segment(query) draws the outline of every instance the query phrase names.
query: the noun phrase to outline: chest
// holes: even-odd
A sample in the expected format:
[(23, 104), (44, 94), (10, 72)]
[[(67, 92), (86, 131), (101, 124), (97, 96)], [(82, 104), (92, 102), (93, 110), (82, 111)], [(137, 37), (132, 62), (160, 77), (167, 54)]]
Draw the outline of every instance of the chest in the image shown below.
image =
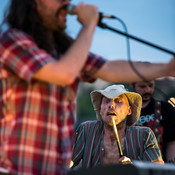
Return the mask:
[[(118, 147), (118, 145), (115, 137), (112, 137), (112, 138), (106, 135), (104, 135), (103, 139), (103, 143), (104, 153), (102, 159), (102, 165), (117, 164), (119, 162), (120, 154)], [(122, 138), (121, 137), (120, 142), (121, 147), (123, 147), (124, 143), (124, 138)]]

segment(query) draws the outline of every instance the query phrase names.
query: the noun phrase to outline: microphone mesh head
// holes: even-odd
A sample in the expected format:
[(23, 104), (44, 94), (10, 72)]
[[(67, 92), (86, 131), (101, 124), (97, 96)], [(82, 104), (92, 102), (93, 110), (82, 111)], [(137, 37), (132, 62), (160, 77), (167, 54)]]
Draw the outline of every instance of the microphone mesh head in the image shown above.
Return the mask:
[(72, 4), (69, 4), (66, 9), (67, 9), (67, 13), (72, 15), (77, 13), (75, 11), (76, 6)]

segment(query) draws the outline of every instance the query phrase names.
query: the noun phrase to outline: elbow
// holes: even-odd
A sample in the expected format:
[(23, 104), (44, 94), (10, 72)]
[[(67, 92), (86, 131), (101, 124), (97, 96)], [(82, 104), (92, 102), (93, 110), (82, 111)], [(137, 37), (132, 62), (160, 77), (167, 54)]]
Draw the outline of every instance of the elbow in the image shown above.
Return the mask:
[(62, 82), (63, 82), (63, 86), (67, 86), (73, 84), (78, 76), (76, 75), (70, 74), (66, 74), (63, 79)]
[(66, 85), (70, 85), (74, 83), (73, 82), (76, 80), (74, 78), (68, 77), (67, 77), (64, 82), (65, 87)]

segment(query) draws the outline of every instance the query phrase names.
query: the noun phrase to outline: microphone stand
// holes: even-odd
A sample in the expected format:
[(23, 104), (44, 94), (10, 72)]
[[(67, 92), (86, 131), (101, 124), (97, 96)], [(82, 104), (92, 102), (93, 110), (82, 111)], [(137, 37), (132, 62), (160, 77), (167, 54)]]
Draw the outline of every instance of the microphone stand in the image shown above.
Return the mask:
[(118, 33), (127, 37), (135, 40), (145, 44), (151, 46), (167, 53), (171, 54), (175, 56), (175, 52), (171, 51), (160, 46), (156, 45), (152, 43), (139, 38), (130, 34), (128, 34), (117, 29), (115, 29), (106, 25), (106, 24), (101, 22), (102, 18), (101, 16), (99, 20), (98, 26), (104, 29), (108, 29), (114, 32)]

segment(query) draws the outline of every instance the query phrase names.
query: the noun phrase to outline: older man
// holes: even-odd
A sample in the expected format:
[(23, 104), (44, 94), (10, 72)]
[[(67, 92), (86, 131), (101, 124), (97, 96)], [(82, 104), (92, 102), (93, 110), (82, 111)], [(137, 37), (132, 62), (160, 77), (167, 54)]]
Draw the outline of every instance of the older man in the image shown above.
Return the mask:
[[(73, 167), (74, 167), (81, 163), (79, 166), (84, 168), (93, 167), (99, 165), (104, 165), (121, 163), (124, 164), (128, 163), (132, 163), (132, 160), (139, 160), (146, 161), (155, 162), (163, 164), (163, 162), (156, 138), (151, 129), (147, 127), (132, 126), (138, 119), (140, 115), (142, 100), (140, 95), (133, 92), (129, 92), (125, 89), (123, 85), (112, 85), (103, 90), (96, 90), (91, 93), (91, 97), (93, 105), (97, 115), (98, 120), (85, 122), (80, 125), (75, 134), (76, 136), (73, 153)], [(119, 138), (119, 142), (115, 141), (118, 139), (115, 130), (115, 126), (117, 126), (118, 134)]]

